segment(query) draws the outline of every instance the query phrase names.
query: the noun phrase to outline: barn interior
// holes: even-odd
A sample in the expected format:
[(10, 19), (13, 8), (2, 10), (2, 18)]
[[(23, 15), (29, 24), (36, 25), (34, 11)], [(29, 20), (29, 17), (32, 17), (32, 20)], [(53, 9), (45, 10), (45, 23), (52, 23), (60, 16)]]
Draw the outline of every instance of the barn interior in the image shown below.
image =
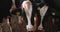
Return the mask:
[[(32, 14), (31, 14), (31, 19), (30, 19), (31, 21), (30, 22), (31, 22), (31, 24), (33, 26), (33, 28), (31, 28), (32, 31), (29, 31), (26, 29), (26, 25), (28, 25), (28, 20), (27, 19), (26, 13), (24, 9), (22, 10), (22, 4), (24, 1), (28, 1), (28, 0), (0, 0), (0, 32), (60, 32), (60, 22), (59, 21), (60, 21), (60, 0), (29, 0), (32, 3)], [(45, 5), (48, 6), (48, 9), (42, 21), (44, 21), (42, 22), (43, 28), (42, 30), (40, 30), (41, 28), (38, 28), (39, 25), (40, 25), (40, 22), (41, 22), (41, 15), (40, 15), (40, 11), (42, 7), (44, 7)], [(44, 10), (46, 7), (43, 9), (42, 10), (44, 10), (42, 13), (44, 13), (45, 10)], [(28, 14), (28, 13), (27, 13)]]

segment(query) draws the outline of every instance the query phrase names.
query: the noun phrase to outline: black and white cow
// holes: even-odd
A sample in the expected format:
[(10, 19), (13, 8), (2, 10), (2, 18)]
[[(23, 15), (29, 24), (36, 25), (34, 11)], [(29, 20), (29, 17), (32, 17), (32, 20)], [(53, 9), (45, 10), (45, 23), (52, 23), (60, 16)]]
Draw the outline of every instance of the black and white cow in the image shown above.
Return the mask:
[[(59, 2), (59, 0), (45, 0), (46, 3), (46, 5), (43, 6), (42, 8), (40, 8), (41, 21), (39, 27), (38, 27), (39, 30), (42, 30), (42, 28), (45, 28), (45, 31), (48, 31), (48, 32), (57, 32), (57, 29), (56, 29), (56, 24), (55, 24), (57, 21), (56, 21), (56, 16), (59, 16), (57, 15), (57, 11), (59, 11), (59, 8), (60, 8), (59, 4), (60, 5), (60, 4), (57, 3)], [(56, 10), (58, 10), (56, 11)], [(56, 4), (56, 5), (55, 5)], [(59, 7), (58, 7), (59, 6)], [(54, 24), (53, 23), (54, 23)]]
[(28, 24), (26, 26), (27, 31), (32, 31), (33, 29), (32, 30), (33, 26), (31, 23), (31, 16), (33, 7), (32, 9), (32, 3), (28, 0), (25, 1), (23, 1), (22, 6), (22, 10), (24, 10), (25, 11), (28, 22)]
[(45, 5), (41, 8), (37, 8), (40, 9), (40, 13), (41, 19), (40, 24), (38, 28), (39, 29), (43, 29), (42, 22), (45, 15), (47, 11), (48, 7), (48, 6)]
[[(60, 29), (56, 27), (56, 26), (59, 26), (59, 24), (56, 24), (59, 23), (60, 20), (59, 19), (58, 17), (60, 17), (60, 13), (59, 13), (60, 12), (60, 0), (44, 0), (47, 4), (49, 8), (48, 8), (49, 13), (48, 14), (50, 15), (53, 14), (54, 15), (54, 17), (51, 17), (55, 19), (54, 22), (55, 23), (55, 28)], [(59, 21), (56, 21), (57, 18)], [(50, 14), (49, 13), (50, 13)], [(44, 22), (44, 21), (43, 22)], [(52, 29), (53, 29), (53, 28)], [(56, 30), (55, 31), (56, 31)]]

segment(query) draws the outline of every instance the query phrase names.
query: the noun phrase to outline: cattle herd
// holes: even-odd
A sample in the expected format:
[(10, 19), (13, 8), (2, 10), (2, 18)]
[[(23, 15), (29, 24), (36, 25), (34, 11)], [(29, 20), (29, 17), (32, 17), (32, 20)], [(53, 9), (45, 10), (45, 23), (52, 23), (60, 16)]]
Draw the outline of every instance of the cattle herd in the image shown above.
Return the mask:
[(59, 15), (60, 11), (59, 12), (60, 9), (60, 1), (59, 3), (60, 0), (0, 0), (0, 32), (59, 32), (60, 28), (60, 13)]

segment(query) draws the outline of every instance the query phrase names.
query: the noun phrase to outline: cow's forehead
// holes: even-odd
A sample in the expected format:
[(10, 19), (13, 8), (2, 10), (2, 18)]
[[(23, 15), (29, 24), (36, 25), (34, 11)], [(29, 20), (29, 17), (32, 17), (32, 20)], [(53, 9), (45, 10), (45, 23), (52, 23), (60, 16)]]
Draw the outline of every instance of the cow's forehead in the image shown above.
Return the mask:
[(26, 4), (30, 4), (30, 2), (26, 2)]

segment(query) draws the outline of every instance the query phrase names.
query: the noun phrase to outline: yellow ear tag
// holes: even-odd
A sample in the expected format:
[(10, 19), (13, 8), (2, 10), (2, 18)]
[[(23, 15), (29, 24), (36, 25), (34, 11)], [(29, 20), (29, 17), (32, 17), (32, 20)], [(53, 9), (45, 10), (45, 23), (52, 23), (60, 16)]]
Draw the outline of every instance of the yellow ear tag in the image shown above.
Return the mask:
[(55, 12), (53, 12), (52, 14), (54, 17), (55, 13)]
[(19, 16), (20, 12), (16, 12), (16, 15)]
[(40, 10), (40, 7), (38, 7), (37, 10)]

